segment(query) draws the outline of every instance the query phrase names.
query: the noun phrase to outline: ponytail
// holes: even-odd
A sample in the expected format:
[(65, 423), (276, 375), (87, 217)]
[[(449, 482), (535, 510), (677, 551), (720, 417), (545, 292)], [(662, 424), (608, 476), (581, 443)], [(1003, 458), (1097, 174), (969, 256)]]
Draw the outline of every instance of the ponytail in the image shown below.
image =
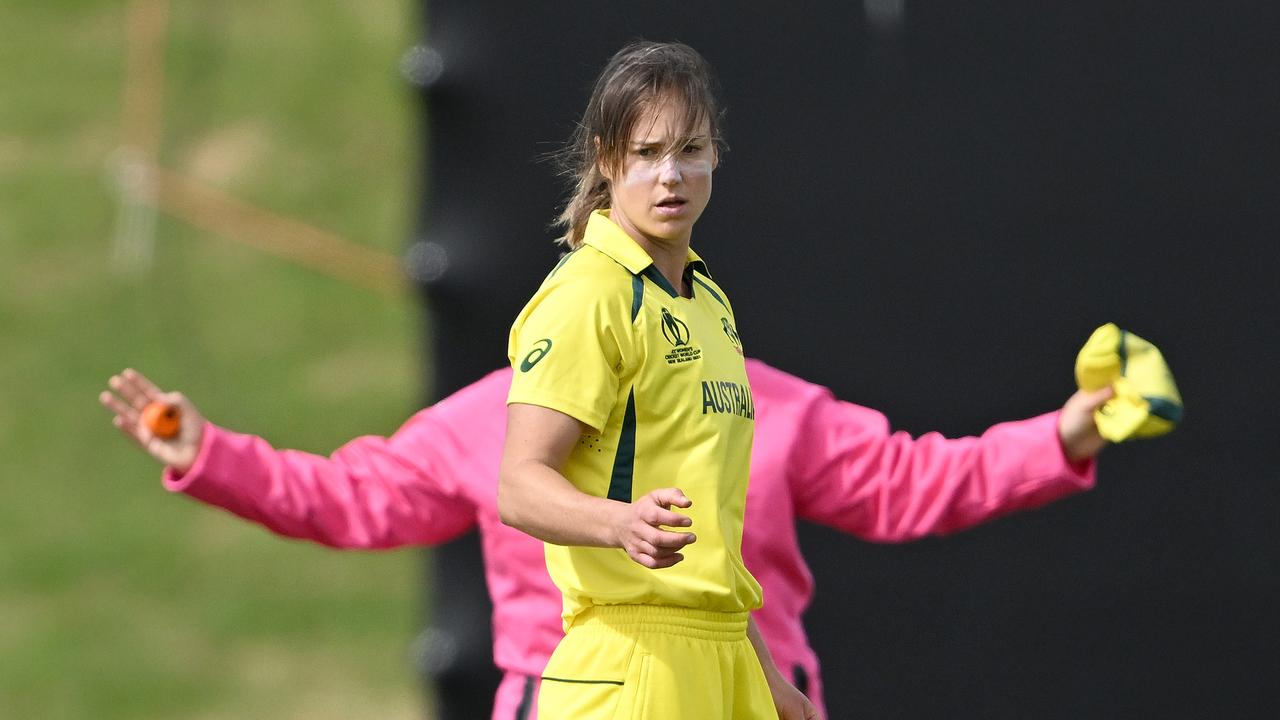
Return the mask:
[[(574, 192), (553, 225), (564, 229), (563, 235), (556, 240), (572, 250), (580, 247), (589, 217), (596, 210), (609, 208), (611, 199), (609, 181), (600, 170), (596, 152), (588, 152), (570, 167), (565, 167), (562, 174), (574, 179)], [(570, 153), (565, 152), (565, 158), (567, 161)]]

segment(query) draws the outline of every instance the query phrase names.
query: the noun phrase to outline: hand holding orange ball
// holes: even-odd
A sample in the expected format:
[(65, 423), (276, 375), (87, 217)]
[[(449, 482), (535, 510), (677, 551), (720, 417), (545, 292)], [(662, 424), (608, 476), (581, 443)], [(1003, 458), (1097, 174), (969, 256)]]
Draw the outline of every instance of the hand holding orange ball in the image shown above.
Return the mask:
[(127, 437), (158, 461), (184, 474), (193, 465), (199, 453), (205, 421), (193, 404), (182, 393), (162, 391), (137, 370), (126, 369), (108, 380), (110, 390), (100, 393), (99, 400), (113, 414), (112, 423)]

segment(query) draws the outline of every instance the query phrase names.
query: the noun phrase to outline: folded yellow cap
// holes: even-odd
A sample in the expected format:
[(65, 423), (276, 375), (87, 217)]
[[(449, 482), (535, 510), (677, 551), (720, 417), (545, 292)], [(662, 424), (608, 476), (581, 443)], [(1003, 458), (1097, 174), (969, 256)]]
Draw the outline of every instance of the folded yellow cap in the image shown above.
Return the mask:
[(1182, 399), (1171, 373), (1160, 351), (1149, 342), (1108, 322), (1095, 330), (1078, 354), (1075, 370), (1078, 387), (1089, 392), (1111, 385), (1116, 394), (1095, 412), (1095, 420), (1101, 435), (1112, 443), (1130, 439), (1155, 437), (1170, 432), (1183, 417)]

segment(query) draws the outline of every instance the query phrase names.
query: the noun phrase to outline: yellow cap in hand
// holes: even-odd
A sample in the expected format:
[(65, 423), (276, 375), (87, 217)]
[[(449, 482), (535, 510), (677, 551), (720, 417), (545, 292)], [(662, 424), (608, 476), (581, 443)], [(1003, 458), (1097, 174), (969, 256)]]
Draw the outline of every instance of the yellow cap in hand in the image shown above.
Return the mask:
[(1183, 417), (1182, 399), (1171, 373), (1160, 351), (1148, 341), (1121, 329), (1111, 322), (1095, 330), (1078, 354), (1075, 370), (1078, 387), (1089, 392), (1111, 385), (1116, 394), (1095, 412), (1095, 420), (1101, 435), (1112, 443), (1130, 439), (1155, 437), (1170, 432)]

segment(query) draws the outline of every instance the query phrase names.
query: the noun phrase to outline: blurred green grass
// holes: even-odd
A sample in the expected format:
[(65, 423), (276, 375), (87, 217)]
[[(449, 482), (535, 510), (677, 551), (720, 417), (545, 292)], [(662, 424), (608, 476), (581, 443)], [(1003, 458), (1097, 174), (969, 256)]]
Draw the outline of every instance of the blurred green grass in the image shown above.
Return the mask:
[[(112, 272), (110, 259), (118, 202), (108, 167), (120, 140), (126, 2), (10, 0), (0, 6), (0, 713), (5, 717), (78, 718), (421, 717), (417, 683), (407, 657), (421, 610), (417, 552), (344, 554), (271, 536), (264, 530), (160, 489), (158, 467), (119, 436), (95, 399), (111, 372), (137, 366), (163, 386), (183, 390), (217, 423), (266, 436), (276, 445), (326, 453), (355, 434), (390, 432), (420, 403), (421, 318), (410, 293), (381, 295), (334, 280), (160, 216), (151, 270), (138, 276)], [(397, 75), (398, 57), (413, 40), (414, 4), (384, 0), (349, 3), (332, 0), (209, 3), (174, 0), (167, 48), (161, 163), (244, 200), (397, 255), (409, 232), (415, 139), (410, 92)]]

